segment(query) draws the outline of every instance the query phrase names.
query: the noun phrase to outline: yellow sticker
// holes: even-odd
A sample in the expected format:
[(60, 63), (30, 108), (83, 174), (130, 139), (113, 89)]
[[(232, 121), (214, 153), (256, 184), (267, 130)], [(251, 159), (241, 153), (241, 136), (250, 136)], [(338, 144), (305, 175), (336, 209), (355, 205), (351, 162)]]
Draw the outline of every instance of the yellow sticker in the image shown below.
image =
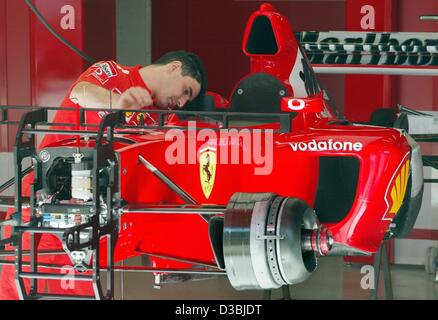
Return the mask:
[(216, 152), (213, 150), (208, 149), (200, 153), (200, 177), (202, 189), (205, 196), (208, 199), (212, 191), (214, 185), (216, 170), (217, 159)]
[(129, 122), (132, 117), (134, 113), (132, 112), (125, 112), (125, 121), (128, 122)]
[(410, 161), (408, 159), (402, 167), (398, 175), (396, 176), (395, 181), (391, 187), (390, 196), (392, 203), (390, 210), (390, 214), (396, 215), (400, 209), (403, 203), (405, 196), (407, 188), (409, 176), (410, 165)]
[(136, 119), (139, 124), (141, 123), (141, 121), (145, 119), (145, 117), (143, 113), (139, 113), (137, 116), (137, 119)]

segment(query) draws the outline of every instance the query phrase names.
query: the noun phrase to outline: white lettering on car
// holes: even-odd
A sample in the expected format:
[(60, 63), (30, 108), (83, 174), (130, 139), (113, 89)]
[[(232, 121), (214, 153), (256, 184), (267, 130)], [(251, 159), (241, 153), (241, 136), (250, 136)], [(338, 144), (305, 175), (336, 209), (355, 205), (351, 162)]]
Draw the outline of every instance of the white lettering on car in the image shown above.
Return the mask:
[(308, 142), (300, 142), (296, 143), (292, 142), (289, 143), (293, 151), (310, 151), (314, 152), (329, 151), (352, 152), (357, 152), (362, 151), (363, 147), (362, 143), (358, 142), (344, 141), (334, 141), (330, 139), (327, 141), (320, 141), (312, 140)]

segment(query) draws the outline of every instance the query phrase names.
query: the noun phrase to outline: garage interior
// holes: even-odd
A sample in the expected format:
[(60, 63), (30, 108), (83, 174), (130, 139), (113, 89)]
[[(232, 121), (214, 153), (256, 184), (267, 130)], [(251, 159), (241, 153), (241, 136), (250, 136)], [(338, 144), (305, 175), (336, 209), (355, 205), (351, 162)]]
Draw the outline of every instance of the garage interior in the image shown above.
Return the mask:
[[(123, 65), (147, 65), (166, 52), (177, 50), (194, 51), (204, 62), (208, 75), (208, 89), (228, 99), (236, 83), (251, 70), (248, 58), (242, 53), (242, 38), (248, 18), (263, 2), (249, 0), (52, 0), (32, 0), (35, 6), (55, 30), (76, 47), (97, 61), (114, 60)], [(377, 293), (364, 284), (371, 276), (365, 267), (373, 265), (375, 257), (325, 257), (318, 260), (318, 269), (307, 281), (271, 292), (258, 290), (236, 291), (225, 276), (210, 279), (158, 285), (153, 273), (115, 272), (115, 300), (148, 299), (152, 300), (179, 299), (197, 300), (324, 299), (395, 299), (438, 300), (438, 184), (438, 171), (426, 165), (424, 171), (425, 184), (421, 209), (413, 229), (405, 238), (388, 241), (385, 248), (390, 275), (381, 271)], [(24, 0), (0, 0), (0, 106), (58, 106), (72, 84), (91, 65), (54, 37), (29, 9)], [(434, 48), (438, 48), (438, 2), (433, 0), (414, 1), (410, 0), (308, 0), (270, 1), (290, 22), (294, 32), (312, 31), (415, 32), (436, 34)], [(317, 74), (318, 79), (323, 83), (340, 112), (351, 122), (368, 123), (373, 112), (380, 108), (394, 108), (399, 105), (428, 115), (426, 119), (410, 122), (410, 130), (428, 128), (428, 134), (438, 134), (438, 75)], [(0, 185), (14, 177), (13, 149), (17, 126), (0, 125)], [(375, 7), (375, 25), (369, 30), (363, 29), (361, 8), (366, 5)], [(438, 143), (422, 142), (421, 147), (423, 155), (438, 155)], [(138, 257), (116, 264), (122, 266), (149, 264), (147, 259)], [(75, 22), (63, 27), (60, 20), (72, 11)], [(17, 121), (24, 114), (24, 110), (15, 110), (11, 119)], [(8, 188), (1, 196), (14, 196), (14, 188)], [(0, 219), (6, 215), (0, 206)], [(387, 275), (391, 280), (385, 283)]]

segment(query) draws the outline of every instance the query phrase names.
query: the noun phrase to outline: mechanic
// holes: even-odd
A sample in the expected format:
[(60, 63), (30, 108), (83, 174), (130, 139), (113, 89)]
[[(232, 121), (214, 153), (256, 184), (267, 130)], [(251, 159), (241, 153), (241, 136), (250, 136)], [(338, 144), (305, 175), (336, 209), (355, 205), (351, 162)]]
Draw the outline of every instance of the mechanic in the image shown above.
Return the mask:
[[(60, 106), (73, 108), (78, 106), (89, 109), (125, 109), (129, 110), (146, 108), (150, 109), (171, 110), (177, 108), (183, 108), (187, 102), (201, 99), (205, 93), (207, 85), (207, 76), (202, 62), (198, 56), (193, 53), (184, 51), (173, 51), (165, 54), (151, 64), (146, 66), (137, 65), (130, 67), (123, 66), (113, 61), (102, 61), (93, 65), (82, 74), (73, 85), (62, 102)], [(59, 110), (55, 116), (53, 123), (78, 123), (78, 114), (74, 111)], [(98, 124), (107, 112), (103, 111), (96, 112), (85, 112), (85, 122), (89, 124)], [(48, 144), (66, 138), (55, 135), (46, 135), (40, 146), (44, 146)], [(139, 124), (138, 113), (128, 113), (126, 117), (126, 124), (135, 125)], [(157, 121), (159, 115), (143, 113), (146, 125), (154, 125)], [(53, 129), (67, 129), (64, 127), (53, 127)]]
[[(113, 61), (104, 61), (94, 64), (81, 75), (73, 85), (62, 102), (60, 107), (76, 107), (106, 109), (116, 108), (129, 110), (145, 108), (149, 109), (170, 110), (177, 108), (183, 108), (186, 103), (204, 96), (207, 84), (207, 76), (202, 62), (195, 54), (184, 51), (174, 51), (164, 55), (150, 65), (144, 66), (139, 65), (130, 67), (123, 66)], [(47, 288), (48, 293), (55, 294), (72, 294), (91, 295), (93, 291), (90, 283), (75, 282), (72, 288), (68, 283), (67, 287), (58, 281), (37, 280), (39, 288)], [(3, 266), (0, 278), (0, 299), (18, 299), (18, 294), (15, 282), (15, 272), (13, 266)], [(62, 123), (78, 123), (77, 111), (57, 110), (53, 122), (61, 125), (51, 127), (55, 129), (72, 129), (72, 127), (62, 127)], [(59, 240), (51, 235), (43, 235), (39, 242), (39, 250), (48, 250), (61, 249)], [(60, 265), (71, 265), (69, 258), (64, 256), (46, 256), (39, 258), (39, 262)], [(98, 124), (107, 112), (103, 111), (85, 112), (85, 123), (90, 124)], [(46, 135), (38, 148), (66, 138), (66, 135)], [(29, 187), (33, 178), (33, 173), (23, 179), (23, 195), (29, 195)], [(145, 123), (152, 124), (156, 122), (158, 115), (146, 113)], [(133, 112), (127, 119), (127, 124), (136, 124), (138, 120)], [(30, 243), (29, 238), (25, 236), (23, 240), (23, 249), (28, 251)], [(23, 219), (29, 219), (29, 211), (23, 211)], [(30, 280), (24, 279), (25, 285), (29, 289)], [(59, 272), (48, 269), (41, 272)]]
[(113, 61), (101, 62), (95, 64), (84, 73), (80, 77), (73, 86), (68, 98), (75, 101), (81, 106), (89, 108), (109, 108), (111, 105), (116, 108), (129, 109), (137, 109), (154, 106), (163, 110), (178, 108), (182, 108), (187, 101), (191, 101), (205, 92), (206, 84), (206, 75), (202, 62), (195, 54), (183, 51), (174, 51), (166, 54), (150, 65), (146, 66), (123, 67)]

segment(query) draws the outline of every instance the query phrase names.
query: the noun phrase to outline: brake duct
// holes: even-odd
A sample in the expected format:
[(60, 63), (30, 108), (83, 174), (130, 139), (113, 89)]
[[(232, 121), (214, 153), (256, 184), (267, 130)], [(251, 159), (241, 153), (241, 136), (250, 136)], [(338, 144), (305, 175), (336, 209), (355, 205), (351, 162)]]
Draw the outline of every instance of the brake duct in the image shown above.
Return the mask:
[(328, 228), (319, 224), (316, 214), (305, 202), (297, 198), (283, 197), (270, 193), (235, 193), (231, 199), (224, 215), (223, 246), (224, 261), (228, 277), (233, 287), (238, 290), (255, 289), (275, 289), (285, 285), (297, 284), (307, 279), (317, 268), (317, 255), (324, 256), (329, 252), (333, 244), (333, 238)]

